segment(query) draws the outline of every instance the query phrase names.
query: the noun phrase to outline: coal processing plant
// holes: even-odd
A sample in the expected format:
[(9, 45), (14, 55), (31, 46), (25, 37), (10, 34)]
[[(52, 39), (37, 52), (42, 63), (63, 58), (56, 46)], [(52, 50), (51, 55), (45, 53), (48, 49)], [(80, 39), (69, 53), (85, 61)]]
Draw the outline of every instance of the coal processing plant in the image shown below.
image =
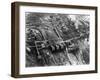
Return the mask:
[(25, 43), (26, 41), (25, 47), (26, 45), (26, 67), (30, 67), (49, 66), (57, 66), (78, 65), (82, 65), (89, 64), (90, 60), (89, 51), (89, 26), (90, 28), (89, 17), (91, 16), (87, 15), (67, 14), (49, 13), (42, 13), (26, 12), (25, 15), (26, 20), (25, 21), (26, 30), (25, 32), (26, 38)]

